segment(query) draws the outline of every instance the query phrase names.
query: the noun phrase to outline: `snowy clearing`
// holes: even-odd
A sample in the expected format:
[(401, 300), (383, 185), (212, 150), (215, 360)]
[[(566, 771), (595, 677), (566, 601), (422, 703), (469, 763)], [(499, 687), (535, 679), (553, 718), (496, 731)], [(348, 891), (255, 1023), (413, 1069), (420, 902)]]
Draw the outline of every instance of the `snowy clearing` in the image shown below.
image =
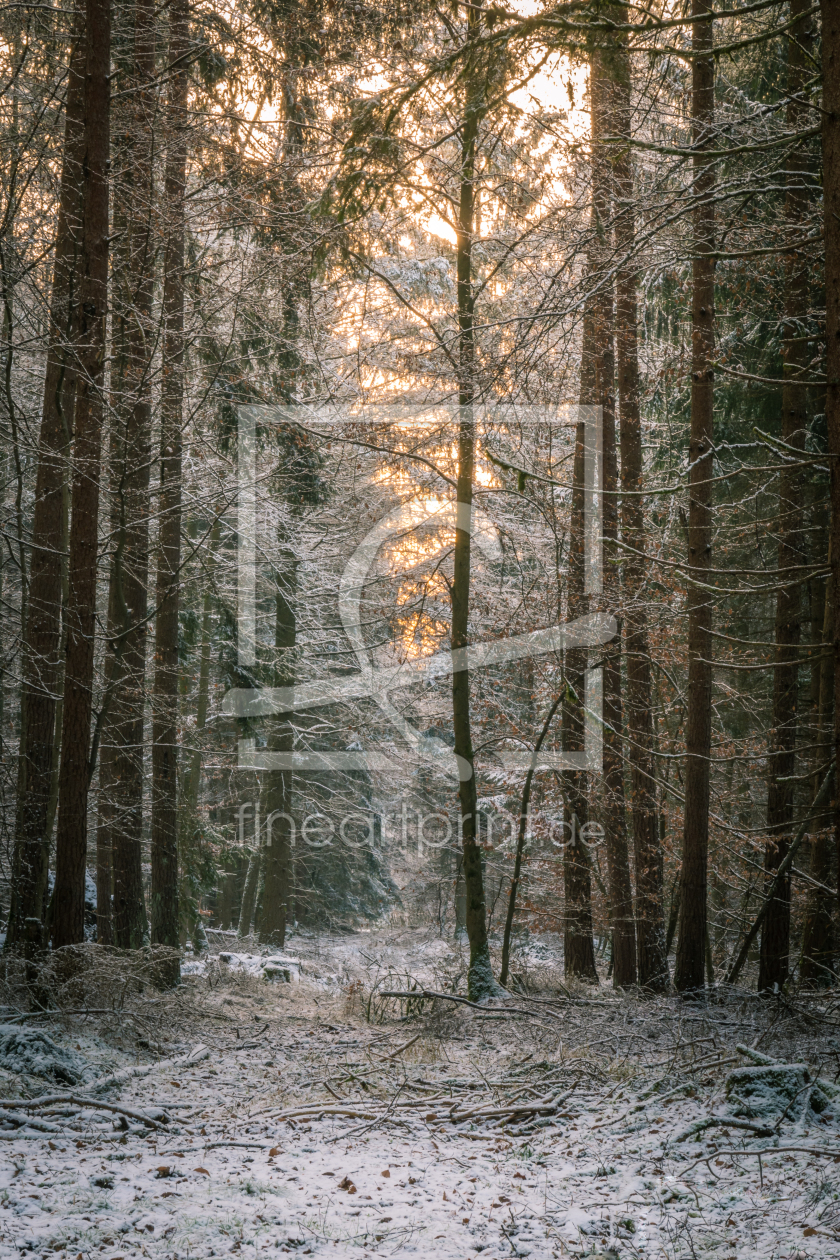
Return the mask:
[[(426, 1253), (447, 1260), (593, 1255), (774, 1260), (840, 1255), (840, 1104), (834, 1102), (840, 1047), (836, 1006), (822, 998), (764, 1001), (740, 992), (703, 1007), (671, 999), (638, 1000), (603, 988), (564, 993), (544, 939), (524, 954), (529, 994), (483, 1009), (418, 992), (449, 992), (464, 963), (456, 946), (417, 931), (331, 937), (294, 936), (287, 956), (299, 978), (265, 980), (258, 948), (216, 941), (214, 953), (171, 995), (136, 993), (115, 1014), (20, 1020), (7, 1010), (0, 1040), (4, 1080), (0, 1159), (0, 1256), (202, 1257), (275, 1251), (317, 1256), (406, 1256)], [(4, 1036), (14, 1029), (38, 1030), (39, 1058), (26, 1065), (3, 1057)], [(52, 1079), (45, 1033), (85, 1077), (73, 1084)]]

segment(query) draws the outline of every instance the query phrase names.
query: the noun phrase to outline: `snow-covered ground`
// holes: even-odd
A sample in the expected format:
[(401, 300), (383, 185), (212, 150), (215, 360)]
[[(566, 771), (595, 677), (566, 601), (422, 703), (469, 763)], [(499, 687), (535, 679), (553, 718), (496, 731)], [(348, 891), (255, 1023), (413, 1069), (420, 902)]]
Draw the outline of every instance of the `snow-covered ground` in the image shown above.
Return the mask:
[(595, 989), (563, 994), (555, 942), (534, 942), (517, 956), (530, 996), (512, 995), (505, 1010), (475, 1008), (441, 999), (384, 997), (390, 992), (450, 991), (464, 971), (460, 949), (422, 933), (393, 932), (332, 938), (293, 937), (286, 956), (297, 978), (265, 980), (257, 946), (217, 939), (214, 956), (170, 996), (139, 994), (117, 1015), (10, 1022), (8, 1028), (39, 1028), (66, 1051), (76, 1084), (49, 1079), (49, 1045), (28, 1064), (6, 1057), (0, 1135), (0, 1256), (199, 1257), (285, 1252), (317, 1256), (434, 1256), (446, 1260), (582, 1255), (774, 1260), (840, 1256), (840, 1109), (831, 1086), (840, 1066), (840, 1027), (833, 1001), (814, 998), (764, 1002), (742, 993), (703, 1007), (668, 999), (640, 999)]

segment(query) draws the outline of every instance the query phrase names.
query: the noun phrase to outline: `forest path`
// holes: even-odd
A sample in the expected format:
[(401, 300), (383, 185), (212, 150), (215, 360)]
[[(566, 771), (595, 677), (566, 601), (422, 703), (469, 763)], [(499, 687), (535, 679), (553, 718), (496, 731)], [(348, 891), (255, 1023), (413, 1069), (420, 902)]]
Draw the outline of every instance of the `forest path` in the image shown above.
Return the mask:
[[(350, 942), (321, 942), (294, 942), (303, 967), (299, 983), (265, 983), (236, 961), (212, 965), (167, 998), (137, 1003), (132, 1019), (102, 1020), (95, 1032), (68, 1017), (48, 1030), (55, 1040), (117, 1070), (143, 1058), (152, 1071), (95, 1096), (154, 1121), (97, 1110), (89, 1084), (73, 1088), (89, 1105), (57, 1105), (34, 1114), (51, 1128), (0, 1131), (0, 1256), (174, 1258), (288, 1253), (317, 1256), (433, 1256), (448, 1260), (597, 1255), (763, 1260), (840, 1255), (840, 1126), (832, 1103), (817, 1115), (794, 1090), (788, 1112), (740, 1121), (724, 1086), (731, 1072), (750, 1063), (735, 1046), (756, 1043), (774, 1058), (810, 1063), (810, 1076), (832, 1081), (840, 1062), (835, 1015), (824, 1000), (768, 1005), (742, 994), (704, 1008), (662, 998), (643, 1002), (604, 989), (546, 1003), (511, 999), (528, 1016), (476, 1010), (437, 1000), (406, 1019), (398, 999), (371, 1003), (371, 986), (397, 985), (379, 956), (362, 977), (348, 978)], [(153, 1016), (164, 1058), (129, 1047), (145, 1008), (148, 1033)], [(6, 1081), (5, 1098), (33, 1099), (45, 1082), (20, 1076)], [(173, 1065), (172, 1056), (201, 1040), (210, 1055)], [(687, 1128), (712, 1116), (721, 1122), (685, 1138)]]

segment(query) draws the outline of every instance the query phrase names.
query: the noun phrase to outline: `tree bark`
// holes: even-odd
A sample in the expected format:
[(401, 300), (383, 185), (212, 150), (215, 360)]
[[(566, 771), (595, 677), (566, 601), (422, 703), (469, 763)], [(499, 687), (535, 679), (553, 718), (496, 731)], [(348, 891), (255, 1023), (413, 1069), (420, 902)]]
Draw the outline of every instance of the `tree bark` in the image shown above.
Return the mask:
[(840, 8), (834, 0), (821, 0), (821, 52), (823, 73), (822, 144), (825, 254), (827, 378), (826, 406), (831, 483), (831, 565), (833, 593), (834, 713), (835, 804), (835, 840), (838, 859), (837, 884), (840, 895), (840, 764), (840, 596), (840, 436)]
[[(184, 272), (188, 86), (186, 60), (189, 50), (189, 24), (187, 0), (173, 0), (170, 9), (169, 64), (171, 68), (167, 104), (167, 149), (164, 180), (165, 236), (163, 296), (164, 329), (160, 471), (160, 519), (156, 582), (155, 666), (153, 692), (151, 883), (151, 942), (177, 947), (179, 938), (177, 819), (178, 632), (181, 554), (182, 434), (184, 386)], [(178, 968), (174, 963), (171, 978), (176, 983)]]
[[(237, 935), (239, 939), (247, 938), (250, 934), (253, 922), (261, 865), (261, 854), (258, 847), (250, 856), (242, 897)], [(277, 943), (282, 945), (282, 941)]]
[[(292, 805), (292, 773), (290, 769), (270, 769), (263, 794), (262, 815), (265, 820), (266, 838), (264, 849), (264, 884), (260, 915), (259, 936), (261, 943), (283, 948), (288, 923), (291, 875)], [(277, 662), (275, 669), (275, 686), (291, 686), (295, 678), (294, 657), (296, 638), (296, 617), (297, 561), (291, 552), (286, 552), (284, 573), (278, 575), (275, 612), (275, 646)], [(269, 751), (292, 752), (295, 733), (289, 720), (280, 716), (270, 720), (267, 744)]]
[[(610, 161), (602, 140), (610, 133), (613, 85), (602, 55), (595, 53), (590, 57), (590, 86), (592, 169), (592, 203), (590, 280), (599, 286), (594, 297), (592, 395), (580, 401), (601, 407), (603, 442), (603, 521), (604, 599), (616, 611), (620, 600), (617, 543), (618, 533), (618, 469), (615, 414), (615, 360), (614, 339), (615, 317), (612, 280), (609, 274), (607, 254), (612, 236), (613, 193)], [(618, 988), (637, 983), (636, 939), (628, 846), (622, 738), (623, 712), (621, 669), (621, 640), (618, 636), (604, 651), (603, 679), (605, 819), (610, 911), (613, 945), (613, 985)]]
[(215, 515), (208, 542), (209, 557), (204, 566), (199, 674), (195, 729), (196, 746), (189, 758), (187, 770), (184, 774), (178, 841), (180, 880), (179, 910), (182, 934), (192, 940), (194, 948), (198, 953), (207, 949), (207, 942), (200, 913), (200, 888), (197, 857), (201, 836), (198, 820), (198, 800), (201, 781), (202, 749), (200, 745), (206, 728), (209, 709), (209, 697), (212, 632), (213, 582), (216, 553), (219, 545), (220, 519)]
[(84, 222), (81, 258), (78, 373), (76, 404), (66, 627), (65, 683), (59, 790), (55, 886), (52, 907), (52, 940), (55, 948), (83, 941), (88, 796), (91, 767), (91, 729), (102, 430), (105, 406), (103, 387), (108, 286), (109, 230), (110, 82), (111, 17), (109, 0), (86, 0), (86, 53), (84, 99)]
[[(822, 889), (810, 888), (804, 917), (800, 971), (800, 979), (822, 986), (834, 983), (835, 961), (832, 904), (830, 894)], [(814, 795), (818, 788), (819, 773), (830, 757), (830, 726), (833, 680), (832, 660), (830, 650), (833, 621), (833, 593), (830, 579), (826, 584), (821, 641), (823, 654), (819, 662), (819, 686), (817, 709), (815, 762), (817, 771), (812, 780)], [(832, 861), (832, 838), (829, 830), (823, 826), (811, 843), (810, 874), (822, 884), (829, 885), (833, 876)]]
[(22, 648), (21, 729), (16, 823), (9, 917), (5, 948), (17, 948), (32, 937), (24, 930), (27, 920), (45, 925), (49, 851), (57, 753), (57, 701), (62, 679), (61, 651), (62, 559), (66, 546), (64, 525), (67, 469), (74, 419), (76, 373), (71, 348), (77, 314), (79, 263), (81, 247), (84, 143), (84, 76), (86, 53), (84, 34), (85, 5), (77, 2), (65, 105), (65, 130), (50, 306), (49, 336), (34, 500), (28, 605)]
[(705, 152), (713, 144), (715, 75), (713, 52), (713, 20), (709, 0), (692, 0), (692, 105), (693, 171), (692, 357), (688, 556), (688, 711), (686, 727), (686, 755), (683, 854), (681, 875), (679, 931), (674, 981), (679, 992), (703, 991), (707, 914), (707, 884), (710, 781), (712, 679), (712, 603), (706, 584), (711, 561), (714, 368), (714, 296), (715, 260), (714, 162)]
[(110, 577), (109, 631), (113, 665), (107, 723), (111, 754), (100, 769), (100, 794), (110, 812), (113, 878), (113, 938), (120, 948), (140, 948), (149, 938), (142, 878), (143, 756), (149, 553), (149, 489), (151, 454), (151, 349), (153, 345), (152, 308), (154, 277), (153, 204), (155, 13), (153, 0), (135, 0), (134, 50), (130, 105), (125, 116), (126, 129), (115, 145), (119, 166), (119, 190), (126, 230), (121, 292), (113, 291), (114, 316), (124, 327), (125, 360), (114, 417), (112, 481), (117, 544)]
[[(786, 853), (793, 819), (793, 779), (796, 757), (798, 669), (802, 585), (795, 580), (789, 585), (780, 585), (776, 595), (775, 626), (775, 662), (767, 811), (768, 842), (765, 847), (764, 866), (770, 883)], [(790, 447), (804, 449), (807, 425), (808, 344), (801, 335), (809, 307), (809, 281), (807, 257), (795, 248), (786, 256), (785, 319), (781, 438)], [(761, 934), (758, 987), (761, 992), (781, 988), (789, 976), (791, 889), (789, 875), (782, 883), (765, 917)], [(811, 73), (813, 34), (807, 0), (790, 0), (791, 27), (788, 38), (787, 126), (793, 131), (806, 126), (810, 111), (800, 96)], [(792, 464), (780, 473), (778, 513), (778, 581), (783, 583), (785, 570), (804, 562), (800, 473)], [(803, 187), (808, 167), (807, 153), (801, 145), (787, 156), (789, 172), (784, 212), (787, 231), (793, 238), (800, 234), (808, 197)]]
[[(591, 912), (591, 876), (588, 851), (580, 833), (589, 821), (586, 770), (565, 770), (562, 777), (566, 809), (571, 830), (564, 849), (564, 896), (565, 900), (564, 969), (566, 976), (597, 982)], [(572, 621), (588, 612), (588, 602), (584, 592), (584, 497), (585, 445), (584, 424), (577, 425), (574, 463), (567, 594), (567, 620)], [(562, 747), (564, 752), (582, 752), (585, 747), (584, 695), (587, 653), (585, 648), (571, 648), (564, 652), (564, 700), (562, 718)], [(581, 399), (590, 396), (593, 375), (592, 336), (592, 311), (585, 312), (581, 372)]]
[[(639, 983), (658, 992), (668, 988), (669, 979), (664, 921), (664, 884), (662, 848), (659, 837), (655, 784), (652, 690), (647, 616), (644, 604), (646, 536), (644, 516), (642, 436), (640, 411), (635, 250), (634, 187), (631, 141), (631, 71), (626, 49), (620, 43), (614, 56), (614, 131), (628, 142), (618, 147), (614, 161), (617, 270), (617, 354), (621, 467), (621, 533), (626, 548), (623, 572), (624, 594), (623, 627), (627, 682), (627, 719), (630, 735), (628, 754), (631, 771), (631, 797), (636, 883), (636, 934)], [(626, 20), (626, 7), (618, 8), (619, 21)]]
[[(499, 983), (503, 988), (507, 982), (509, 967), (511, 937), (519, 885), (521, 880), (521, 867), (527, 830), (534, 769), (533, 764), (527, 772), (520, 805), (514, 868), (509, 894), (503, 938)], [(535, 759), (547, 735), (552, 721), (562, 701), (562, 691), (553, 702), (534, 747)]]
[(778, 892), (779, 888), (788, 875), (794, 859), (805, 836), (807, 828), (812, 821), (818, 820), (829, 805), (831, 799), (835, 769), (833, 764), (829, 769), (805, 818), (794, 837), (771, 882), (752, 927), (747, 934), (726, 977), (726, 983), (734, 984), (748, 956), (751, 947)]
[[(456, 239), (456, 258), (459, 346), (459, 415), (457, 472), (457, 516), (451, 596), (451, 648), (453, 652), (468, 646), (471, 569), (471, 521), (475, 449), (475, 426), (473, 408), (475, 397), (475, 359), (474, 298), (472, 284), (472, 246), (474, 230), (476, 153), (478, 132), (484, 97), (480, 68), (474, 53), (469, 52), (464, 74), (465, 88), (464, 114), (461, 125), (460, 193)], [(481, 847), (478, 840), (477, 793), (471, 732), (469, 671), (465, 669), (452, 673), (454, 750), (458, 766), (460, 817), (467, 933), (470, 949), (468, 992), (471, 1000), (482, 1000), (501, 991), (493, 976), (488, 943)], [(476, 39), (479, 29), (479, 12), (471, 7), (468, 16), (468, 40)]]

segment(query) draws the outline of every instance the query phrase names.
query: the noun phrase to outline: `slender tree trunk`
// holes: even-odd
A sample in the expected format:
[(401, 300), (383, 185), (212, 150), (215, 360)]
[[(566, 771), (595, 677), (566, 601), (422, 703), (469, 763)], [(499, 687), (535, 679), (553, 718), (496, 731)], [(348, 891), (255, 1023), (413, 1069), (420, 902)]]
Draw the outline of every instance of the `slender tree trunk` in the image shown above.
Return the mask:
[(840, 895), (840, 596), (840, 436), (840, 8), (835, 0), (821, 0), (821, 46), (823, 79), (822, 132), (823, 188), (824, 208), (827, 376), (826, 406), (831, 483), (831, 560), (833, 599), (834, 700), (835, 816), (835, 838), (838, 863), (836, 882)]
[(114, 489), (117, 545), (111, 573), (109, 606), (113, 672), (108, 719), (112, 755), (100, 771), (100, 791), (112, 813), (110, 826), (113, 848), (113, 934), (117, 946), (138, 949), (149, 937), (142, 879), (143, 743), (148, 596), (149, 490), (151, 451), (151, 409), (150, 352), (154, 341), (151, 318), (154, 276), (153, 205), (155, 14), (153, 0), (135, 0), (134, 50), (130, 105), (126, 112), (127, 134), (119, 138), (120, 188), (126, 227), (124, 289), (121, 316), (124, 326), (125, 363), (114, 421), (112, 484)]
[(78, 375), (75, 420), (71, 524), (69, 546), (69, 590), (66, 623), (65, 682), (57, 831), (56, 876), (52, 914), (52, 939), (54, 948), (83, 941), (88, 796), (91, 767), (91, 730), (101, 452), (104, 403), (105, 322), (107, 309), (109, 240), (110, 73), (111, 17), (109, 0), (86, 0), (86, 56), (84, 98), (84, 222), (81, 258)]
[[(292, 813), (292, 773), (290, 769), (270, 769), (263, 795), (262, 810), (266, 832), (264, 851), (264, 882), (259, 929), (260, 942), (283, 948), (288, 923), (291, 867)], [(276, 686), (289, 686), (294, 682), (295, 667), (297, 563), (293, 553), (286, 551), (284, 572), (278, 575), (275, 614)], [(272, 719), (267, 742), (269, 751), (292, 752), (294, 740), (293, 727), (287, 718), (280, 716)]]
[[(507, 982), (509, 967), (511, 937), (519, 885), (521, 880), (521, 868), (528, 823), (534, 768), (533, 764), (527, 772), (520, 805), (517, 839), (513, 875), (510, 888), (504, 929), (499, 983), (504, 987)], [(534, 747), (535, 755), (539, 752), (548, 733), (552, 721), (562, 701), (562, 691), (553, 702)]]
[(183, 777), (178, 842), (181, 893), (179, 909), (182, 934), (192, 941), (196, 952), (207, 950), (207, 942), (200, 914), (200, 885), (198, 877), (198, 856), (201, 834), (198, 818), (198, 801), (201, 782), (202, 749), (201, 744), (208, 720), (212, 637), (213, 575), (220, 531), (220, 520), (216, 515), (209, 539), (209, 558), (204, 567), (199, 673), (195, 729), (196, 746), (189, 758), (187, 769)]
[[(237, 935), (241, 939), (247, 938), (250, 934), (254, 916), (261, 865), (261, 853), (257, 847), (250, 856), (242, 897)], [(277, 944), (282, 947), (283, 942), (278, 940)], [(283, 925), (285, 933), (285, 920)]]
[[(800, 971), (801, 979), (822, 986), (832, 984), (835, 961), (832, 904), (830, 895), (826, 890), (810, 888), (804, 919)], [(812, 779), (812, 790), (815, 795), (823, 769), (830, 756), (830, 741), (828, 737), (830, 727), (833, 681), (830, 637), (833, 623), (833, 595), (830, 579), (826, 585), (821, 643), (823, 655), (819, 663), (819, 689), (817, 705), (815, 773)], [(824, 823), (811, 843), (810, 872), (813, 878), (828, 887), (833, 876), (832, 851), (832, 838)]]
[(713, 50), (713, 20), (709, 0), (692, 0), (692, 60), (693, 178), (692, 357), (688, 563), (688, 644), (689, 660), (683, 852), (681, 875), (679, 930), (674, 981), (679, 992), (701, 991), (704, 987), (710, 782), (712, 675), (712, 605), (706, 577), (711, 564), (714, 370), (714, 296), (715, 260), (714, 161), (704, 152), (713, 145), (715, 76)]
[[(611, 237), (612, 197), (611, 164), (602, 140), (611, 130), (612, 83), (600, 53), (590, 57), (591, 144), (592, 148), (592, 241), (589, 266), (591, 280), (600, 286), (594, 298), (592, 394), (581, 401), (602, 407), (603, 473), (604, 599), (615, 610), (620, 601), (617, 548), (618, 528), (618, 470), (615, 415), (615, 369), (613, 288), (607, 265)], [(621, 667), (621, 640), (619, 636), (605, 649), (603, 670), (604, 710), (604, 771), (606, 842), (613, 949), (612, 984), (620, 988), (637, 983), (636, 942), (628, 845), (622, 740), (623, 718)]]
[[(636, 881), (636, 931), (639, 983), (658, 992), (667, 988), (669, 980), (664, 921), (664, 880), (655, 791), (653, 708), (647, 616), (644, 604), (646, 535), (644, 518), (642, 437), (640, 408), (635, 251), (634, 186), (631, 140), (631, 68), (625, 47), (621, 44), (614, 55), (614, 131), (628, 142), (617, 148), (614, 161), (617, 268), (617, 356), (620, 426), (621, 474), (621, 532), (625, 546), (623, 627), (627, 680), (627, 718), (630, 735), (628, 754), (631, 770), (631, 803)], [(626, 20), (626, 7), (618, 8), (619, 20)]]
[[(564, 968), (566, 976), (597, 981), (591, 910), (591, 878), (589, 854), (580, 832), (589, 822), (586, 770), (563, 771), (563, 793), (571, 831), (564, 848), (564, 895), (565, 899)], [(585, 437), (584, 424), (577, 425), (574, 463), (567, 596), (567, 618), (571, 621), (585, 614), (589, 606), (584, 591), (584, 501)], [(584, 707), (587, 652), (585, 648), (571, 648), (564, 653), (564, 675), (565, 687), (562, 721), (562, 747), (564, 752), (582, 753), (585, 747), (585, 728)], [(592, 309), (585, 313), (581, 369), (581, 398), (591, 396), (593, 369)]]
[[(767, 813), (767, 828), (770, 839), (765, 848), (764, 865), (770, 882), (787, 851), (793, 818), (793, 783), (797, 726), (798, 666), (802, 585), (795, 579), (777, 591), (775, 618), (775, 661)], [(807, 382), (810, 353), (801, 332), (809, 310), (809, 280), (807, 259), (801, 250), (793, 249), (786, 257), (784, 364), (781, 436), (786, 445), (804, 450), (807, 424)], [(761, 933), (758, 991), (770, 991), (785, 984), (789, 970), (791, 877), (784, 880), (765, 917)], [(795, 24), (788, 35), (788, 127), (795, 131), (806, 125), (810, 112), (800, 95), (812, 71), (811, 47), (814, 39), (807, 0), (791, 0), (790, 15)], [(781, 472), (779, 480), (778, 529), (778, 567), (780, 583), (786, 570), (804, 562), (800, 473), (792, 465)], [(808, 197), (803, 185), (809, 164), (802, 145), (788, 156), (789, 171), (784, 218), (789, 235), (800, 235)]]
[[(473, 410), (475, 395), (475, 358), (474, 297), (472, 289), (472, 250), (475, 204), (476, 148), (484, 94), (479, 69), (470, 53), (465, 71), (465, 106), (461, 132), (460, 196), (456, 248), (459, 343), (459, 415), (457, 493), (457, 516), (451, 596), (451, 646), (453, 653), (468, 646), (471, 572), (471, 521), (475, 450), (475, 426)], [(458, 766), (463, 875), (466, 906), (466, 929), (470, 947), (468, 990), (471, 1000), (481, 1000), (501, 991), (493, 977), (488, 943), (482, 857), (478, 836), (477, 795), (471, 731), (469, 670), (454, 671), (452, 684), (454, 748)], [(478, 9), (469, 9), (469, 36), (474, 39), (478, 33)]]
[(64, 523), (67, 471), (74, 419), (76, 368), (70, 347), (73, 337), (81, 247), (84, 143), (84, 75), (86, 51), (84, 36), (84, 4), (77, 2), (65, 107), (65, 131), (50, 310), (49, 337), (34, 503), (28, 606), (22, 649), (21, 730), (16, 823), (9, 919), (5, 947), (14, 949), (27, 939), (26, 921), (45, 923), (52, 799), (57, 761), (56, 708), (62, 677), (61, 655), (62, 555), (66, 547)]
[[(153, 705), (151, 888), (151, 942), (176, 947), (179, 942), (177, 816), (178, 632), (181, 552), (181, 479), (184, 382), (184, 300), (185, 196), (187, 145), (187, 72), (185, 64), (189, 49), (189, 24), (187, 0), (173, 0), (170, 9), (169, 63), (172, 67), (167, 99), (167, 148), (164, 191), (166, 212), (163, 295), (164, 333), (161, 423), (160, 519), (156, 587), (155, 663)], [(171, 980), (178, 980), (175, 966)]]

